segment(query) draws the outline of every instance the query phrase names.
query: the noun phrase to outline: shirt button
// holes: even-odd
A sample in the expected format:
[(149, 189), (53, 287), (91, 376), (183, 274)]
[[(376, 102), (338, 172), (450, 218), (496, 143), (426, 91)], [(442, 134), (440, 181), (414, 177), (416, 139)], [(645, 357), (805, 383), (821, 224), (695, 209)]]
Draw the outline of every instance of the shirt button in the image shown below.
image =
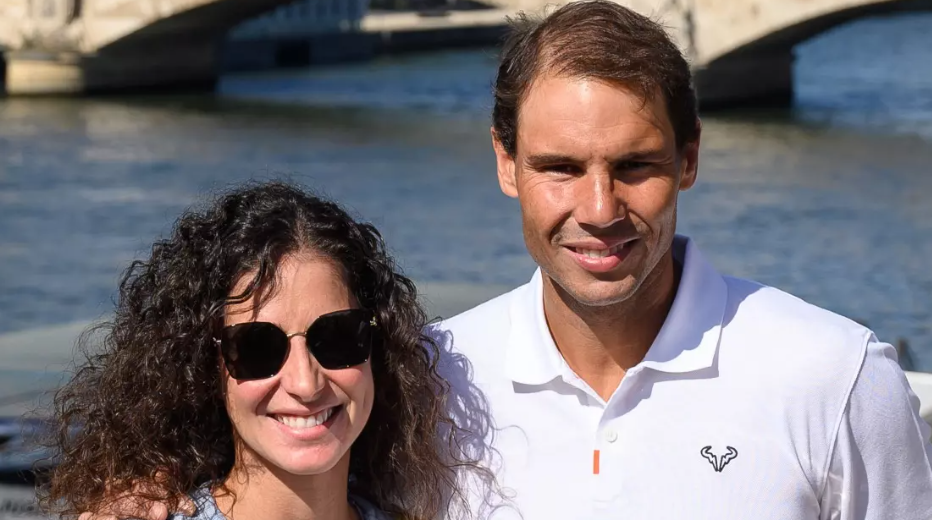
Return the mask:
[(618, 436), (616, 431), (612, 429), (610, 429), (605, 432), (604, 437), (606, 441), (610, 443), (614, 443), (617, 440)]

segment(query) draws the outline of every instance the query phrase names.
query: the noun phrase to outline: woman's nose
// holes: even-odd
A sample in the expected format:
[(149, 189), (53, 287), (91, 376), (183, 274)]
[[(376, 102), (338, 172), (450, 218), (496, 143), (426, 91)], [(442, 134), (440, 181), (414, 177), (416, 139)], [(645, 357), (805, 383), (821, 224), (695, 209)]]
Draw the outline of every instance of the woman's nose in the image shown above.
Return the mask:
[(299, 400), (305, 402), (313, 401), (326, 388), (327, 380), (322, 368), (307, 349), (306, 340), (302, 335), (291, 338), (288, 357), (281, 373), (281, 383), (284, 390)]

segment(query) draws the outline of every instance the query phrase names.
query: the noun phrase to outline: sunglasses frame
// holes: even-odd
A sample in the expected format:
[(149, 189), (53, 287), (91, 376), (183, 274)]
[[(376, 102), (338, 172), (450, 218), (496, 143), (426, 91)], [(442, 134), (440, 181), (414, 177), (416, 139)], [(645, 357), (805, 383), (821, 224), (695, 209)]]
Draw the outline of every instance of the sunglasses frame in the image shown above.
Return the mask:
[[(286, 341), (285, 353), (278, 368), (271, 375), (260, 377), (237, 377), (233, 374), (238, 371), (230, 365), (235, 363), (229, 359), (229, 353), (224, 347), (223, 332), (220, 337), (213, 338), (213, 342), (217, 345), (227, 371), (233, 379), (240, 381), (256, 380), (272, 378), (279, 374), (287, 361), (291, 339), (298, 336), (302, 336), (306, 339), (313, 334), (314, 327), (321, 323), (325, 323), (327, 318), (339, 316), (362, 311), (368, 313), (368, 320), (365, 324), (375, 330), (379, 330), (379, 324), (374, 312), (364, 308), (351, 308), (326, 313), (321, 315), (311, 323), (305, 331), (288, 333), (274, 323), (257, 321), (245, 322), (224, 326), (221, 331), (225, 331), (237, 327), (241, 327), (245, 325), (259, 325), (271, 327), (285, 335)], [(322, 367), (326, 370), (340, 370), (358, 366), (370, 361), (375, 343), (377, 338), (372, 337), (369, 342), (367, 356), (362, 362), (328, 367)], [(311, 344), (306, 341), (306, 349), (310, 355), (320, 362), (311, 348)]]

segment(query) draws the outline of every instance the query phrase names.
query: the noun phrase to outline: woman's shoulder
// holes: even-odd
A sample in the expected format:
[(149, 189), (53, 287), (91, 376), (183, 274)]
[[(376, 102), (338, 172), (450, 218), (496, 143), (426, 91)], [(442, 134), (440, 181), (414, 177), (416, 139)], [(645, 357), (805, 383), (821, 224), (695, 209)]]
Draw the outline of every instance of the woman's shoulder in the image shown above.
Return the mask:
[(195, 509), (193, 516), (188, 516), (181, 513), (176, 513), (168, 517), (168, 520), (227, 520), (225, 516), (219, 510), (212, 494), (208, 486), (203, 486), (191, 493), (190, 497), (194, 503)]
[(355, 507), (361, 520), (393, 520), (388, 515), (379, 509), (373, 504), (367, 500), (361, 497), (350, 494), (349, 499), (350, 503)]
[[(188, 516), (181, 513), (176, 513), (168, 517), (168, 520), (227, 520), (225, 516), (219, 510), (212, 494), (208, 487), (202, 487), (193, 492), (190, 496), (194, 503), (196, 508), (193, 516)], [(349, 500), (356, 509), (361, 520), (393, 520), (388, 515), (379, 509), (369, 501), (361, 497), (350, 495)]]

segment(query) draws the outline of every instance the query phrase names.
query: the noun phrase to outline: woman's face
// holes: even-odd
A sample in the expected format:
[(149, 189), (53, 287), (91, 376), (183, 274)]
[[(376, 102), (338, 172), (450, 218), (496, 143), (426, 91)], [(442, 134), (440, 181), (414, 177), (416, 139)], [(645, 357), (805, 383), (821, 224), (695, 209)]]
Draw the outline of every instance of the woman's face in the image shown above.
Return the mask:
[[(339, 370), (324, 370), (308, 352), (304, 336), (296, 336), (290, 339), (288, 356), (282, 369), (275, 375), (267, 379), (238, 381), (226, 374), (226, 407), (234, 428), (246, 449), (246, 457), (255, 456), (258, 462), (298, 475), (309, 475), (327, 472), (348, 456), (350, 447), (362, 430), (371, 412), (374, 394), (373, 378), (370, 363)], [(256, 311), (252, 300), (227, 307), (225, 322), (227, 326), (251, 321), (270, 322), (287, 333), (304, 332), (321, 315), (358, 306), (347, 285), (341, 270), (331, 261), (306, 254), (288, 256), (279, 269), (276, 292)], [(248, 273), (235, 285), (233, 294), (241, 293), (253, 276)]]

